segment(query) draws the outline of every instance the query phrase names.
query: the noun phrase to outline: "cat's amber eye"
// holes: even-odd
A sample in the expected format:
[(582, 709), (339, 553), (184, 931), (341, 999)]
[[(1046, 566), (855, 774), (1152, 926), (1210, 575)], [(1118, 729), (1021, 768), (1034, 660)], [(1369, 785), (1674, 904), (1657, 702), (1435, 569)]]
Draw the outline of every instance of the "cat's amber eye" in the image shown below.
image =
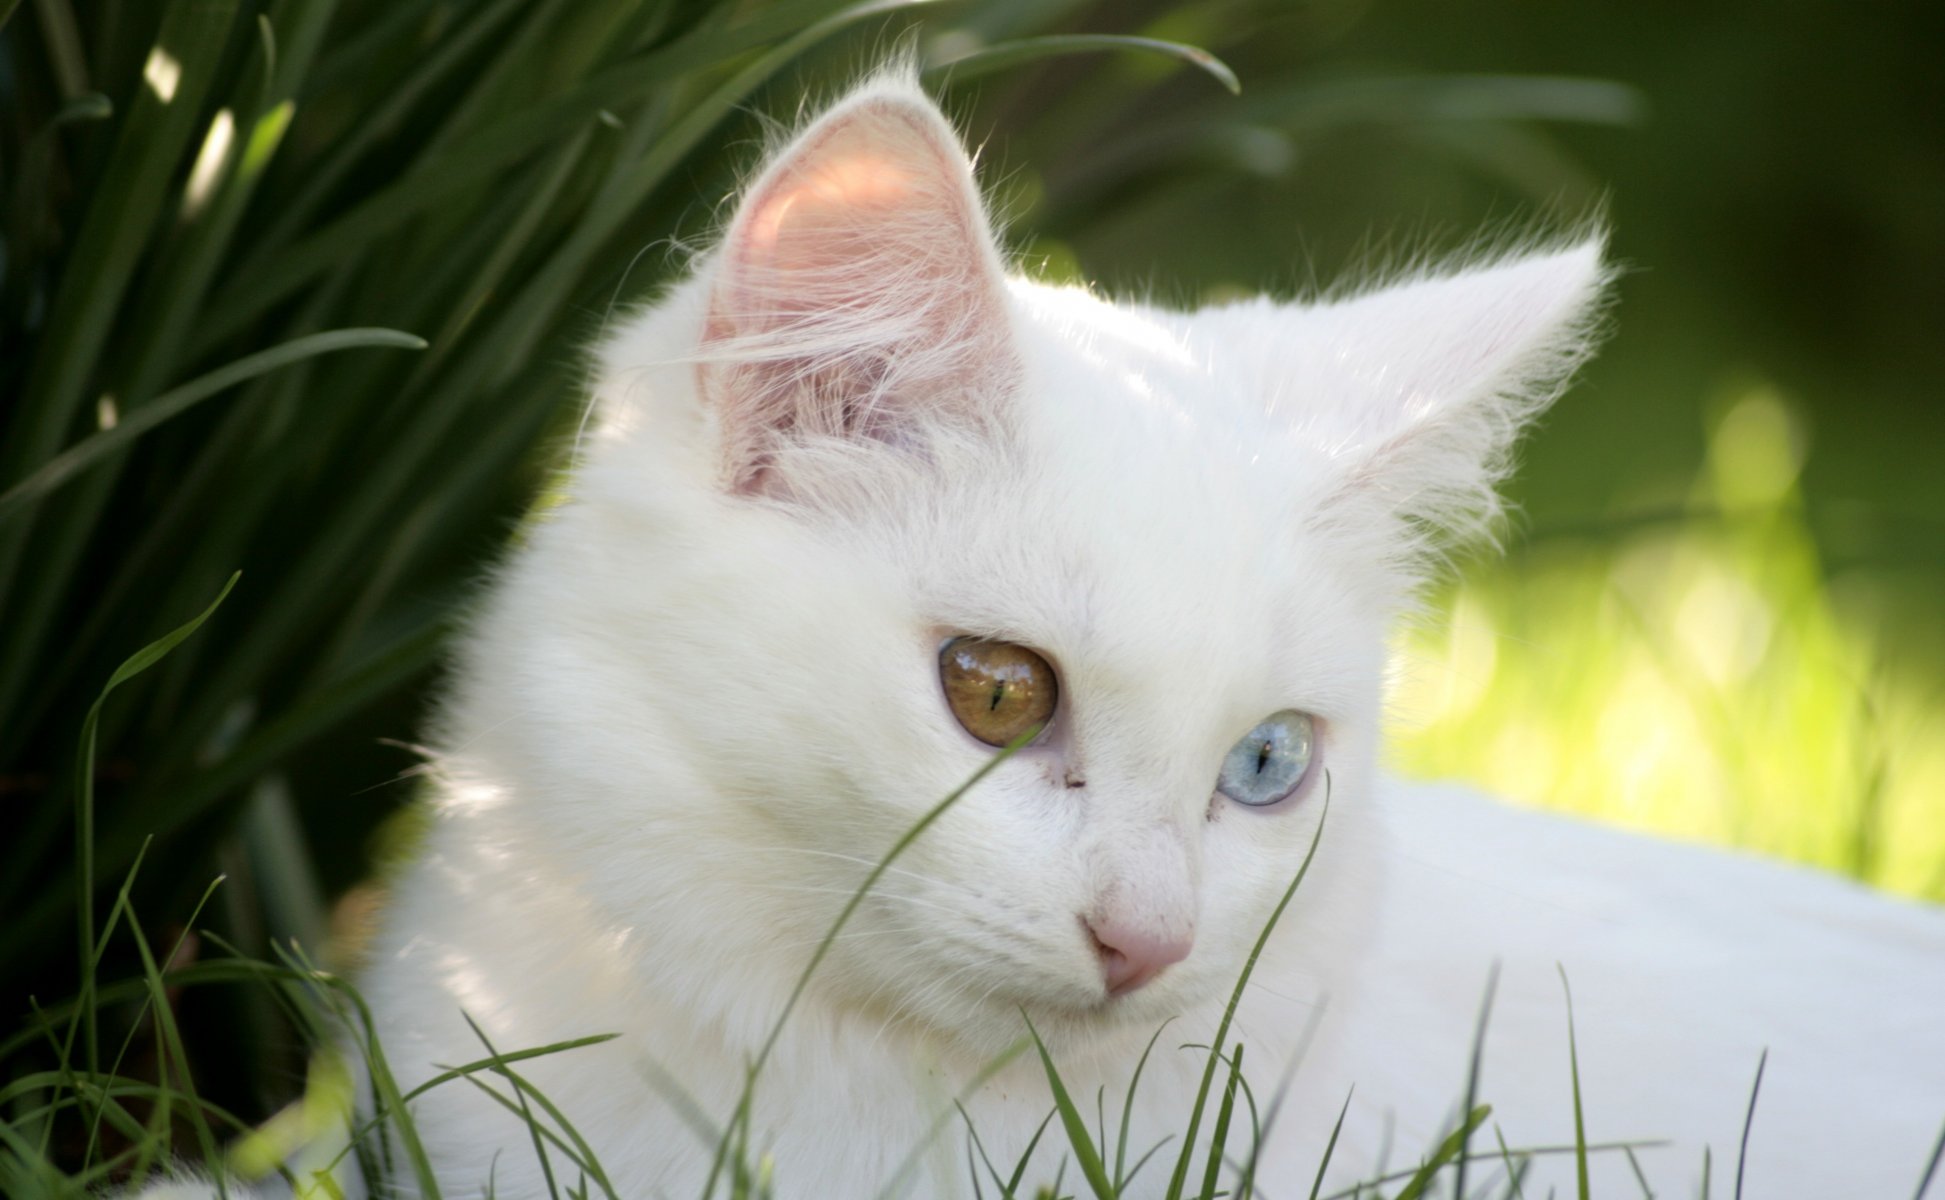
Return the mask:
[(956, 718), (971, 735), (989, 745), (1002, 746), (1050, 720), (1058, 702), (1058, 686), (1053, 668), (1042, 656), (1018, 644), (960, 636), (949, 641), (940, 651), (940, 674), (946, 698)]

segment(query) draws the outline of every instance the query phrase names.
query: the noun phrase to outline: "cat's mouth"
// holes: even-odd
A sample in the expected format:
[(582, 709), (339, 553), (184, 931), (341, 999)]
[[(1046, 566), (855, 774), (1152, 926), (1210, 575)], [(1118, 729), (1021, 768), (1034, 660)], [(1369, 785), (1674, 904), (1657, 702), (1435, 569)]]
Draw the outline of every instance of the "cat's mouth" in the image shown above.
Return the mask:
[(1198, 998), (1184, 994), (1187, 973), (1183, 968), (1171, 966), (1156, 967), (1139, 974), (1135, 965), (1113, 963), (1111, 950), (1096, 949), (1096, 957), (1101, 960), (1102, 981), (1097, 990), (1083, 992), (1078, 989), (1061, 995), (1044, 997), (1037, 1003), (1024, 1006), (1030, 1011), (1037, 1009), (1098, 1029), (1164, 1019)]

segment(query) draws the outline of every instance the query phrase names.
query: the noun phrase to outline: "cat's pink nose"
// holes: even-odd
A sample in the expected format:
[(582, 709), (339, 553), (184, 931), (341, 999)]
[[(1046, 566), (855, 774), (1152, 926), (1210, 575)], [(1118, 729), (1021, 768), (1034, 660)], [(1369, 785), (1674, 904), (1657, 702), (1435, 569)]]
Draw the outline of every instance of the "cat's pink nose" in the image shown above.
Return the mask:
[(1167, 930), (1120, 921), (1108, 917), (1087, 920), (1087, 927), (1099, 950), (1109, 995), (1118, 996), (1131, 992), (1147, 983), (1168, 966), (1185, 958), (1192, 948), (1193, 936), (1189, 930)]

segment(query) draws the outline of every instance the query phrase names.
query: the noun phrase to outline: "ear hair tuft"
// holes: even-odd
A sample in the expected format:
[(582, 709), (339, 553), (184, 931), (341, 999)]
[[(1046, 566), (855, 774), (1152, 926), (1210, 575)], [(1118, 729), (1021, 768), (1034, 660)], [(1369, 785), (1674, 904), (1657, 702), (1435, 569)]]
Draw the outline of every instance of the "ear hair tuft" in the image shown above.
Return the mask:
[(1511, 470), (1513, 449), (1521, 432), (1556, 399), (1593, 348), (1612, 270), (1603, 260), (1604, 236), (1597, 232), (1565, 247), (1513, 256), (1321, 306), (1306, 313), (1318, 338), (1362, 385), (1351, 394), (1326, 399), (1306, 423), (1303, 433), (1334, 459), (1334, 476), (1311, 521), (1322, 532), (1356, 536), (1376, 525), (1386, 528), (1392, 574), (1407, 589), (1456, 544), (1490, 539), (1504, 509), (1496, 487)]

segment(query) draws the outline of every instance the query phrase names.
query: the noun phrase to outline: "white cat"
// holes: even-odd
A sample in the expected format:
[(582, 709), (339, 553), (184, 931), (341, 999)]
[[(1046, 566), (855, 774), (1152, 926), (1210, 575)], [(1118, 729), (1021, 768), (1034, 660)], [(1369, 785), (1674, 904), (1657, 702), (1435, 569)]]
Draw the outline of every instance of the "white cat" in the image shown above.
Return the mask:
[[(1488, 523), (1513, 438), (1580, 360), (1607, 274), (1598, 238), (1313, 304), (1254, 301), (1183, 314), (1008, 276), (960, 142), (916, 86), (888, 75), (855, 90), (777, 151), (692, 279), (621, 327), (601, 351), (597, 417), (565, 494), (503, 569), (468, 644), (443, 726), (437, 818), (424, 856), (401, 880), (364, 989), (402, 1087), (484, 1054), (469, 1016), (502, 1052), (608, 1031), (619, 1039), (519, 1065), (585, 1136), (621, 1197), (698, 1195), (714, 1149), (670, 1096), (673, 1079), (708, 1119), (724, 1121), (807, 959), (873, 861), (1011, 738), (1045, 727), (914, 841), (846, 926), (764, 1065), (749, 1131), (783, 1197), (972, 1196), (956, 1095), (1004, 1173), (1052, 1107), (1034, 1054), (973, 1082), (1033, 1022), (1084, 1109), (1104, 1087), (1111, 1140), (1130, 1071), (1164, 1019), (1136, 1101), (1130, 1155), (1183, 1128), (1209, 1040), (1243, 960), (1314, 840), (1317, 856), (1259, 964), (1235, 1021), (1263, 1105), (1313, 1022), (1258, 1173), (1263, 1196), (1307, 1195), (1346, 1092), (1356, 1083), (1325, 1190), (1416, 1162), (1452, 1126), (1488, 974), (1502, 964), (1477, 1093), (1513, 1148), (1572, 1145), (1574, 1110), (1560, 963), (1573, 985), (1588, 1140), (1668, 1139), (1633, 1154), (1661, 1194), (1690, 1192), (1712, 1145), (1717, 1194), (1728, 1194), (1759, 1051), (1770, 1051), (1748, 1151), (1746, 1196), (1910, 1196), (1945, 1113), (1945, 916), (1798, 870), (1638, 839), (1379, 778), (1374, 769), (1386, 635), (1440, 545)], [(415, 1102), (416, 1124), (447, 1196), (547, 1194), (531, 1132), (478, 1089), (452, 1082)], [(1572, 1155), (1536, 1157), (1523, 1194), (1572, 1193)], [(1591, 1163), (1600, 1195), (1639, 1194), (1626, 1157), (1599, 1151)], [(1171, 1141), (1127, 1193), (1161, 1195), (1178, 1145)], [(1065, 1142), (1056, 1126), (1042, 1139), (1029, 1185), (1050, 1181)]]

